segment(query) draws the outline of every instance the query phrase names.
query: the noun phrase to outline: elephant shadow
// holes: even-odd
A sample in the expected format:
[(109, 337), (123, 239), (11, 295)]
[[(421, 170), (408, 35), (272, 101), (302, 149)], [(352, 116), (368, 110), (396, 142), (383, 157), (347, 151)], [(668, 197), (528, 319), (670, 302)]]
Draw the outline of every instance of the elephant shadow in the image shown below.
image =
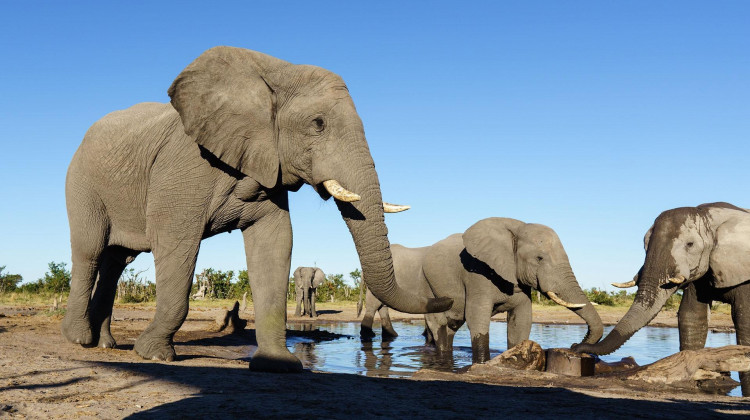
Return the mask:
[(316, 311), (318, 315), (333, 314), (338, 314), (344, 312), (340, 310), (318, 310)]

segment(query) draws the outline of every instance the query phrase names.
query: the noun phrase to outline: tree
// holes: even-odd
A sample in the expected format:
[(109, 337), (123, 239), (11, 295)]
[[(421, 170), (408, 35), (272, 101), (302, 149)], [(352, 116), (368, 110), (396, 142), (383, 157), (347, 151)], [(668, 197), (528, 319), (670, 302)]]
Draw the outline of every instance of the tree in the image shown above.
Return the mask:
[(60, 293), (69, 292), (70, 290), (71, 273), (65, 268), (67, 264), (63, 262), (56, 263), (51, 261), (48, 265), (49, 271), (45, 273), (44, 277), (37, 280), (37, 282), (42, 290), (54, 293)]
[(18, 274), (14, 274), (4, 273), (6, 266), (0, 266), (0, 293), (10, 292), (16, 289), (18, 283), (22, 281), (22, 276)]

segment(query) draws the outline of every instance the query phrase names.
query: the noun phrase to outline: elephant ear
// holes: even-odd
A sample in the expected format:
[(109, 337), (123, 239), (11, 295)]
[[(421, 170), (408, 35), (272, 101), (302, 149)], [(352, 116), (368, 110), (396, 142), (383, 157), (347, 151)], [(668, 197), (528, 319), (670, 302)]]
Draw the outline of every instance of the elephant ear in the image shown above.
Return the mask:
[(652, 233), (653, 229), (653, 224), (646, 233), (643, 240), (644, 242), (644, 250), (647, 251), (648, 251), (648, 247)]
[(302, 267), (298, 267), (294, 272), (293, 275), (295, 286), (299, 286), (299, 284), (301, 273)]
[(312, 287), (315, 288), (319, 287), (325, 280), (325, 275), (321, 269), (317, 268), (316, 267), (312, 283)]
[(516, 272), (515, 249), (516, 241), (514, 231), (524, 223), (514, 219), (504, 218), (488, 218), (480, 221), (471, 226), (463, 235), (463, 240), (466, 251), (473, 257), (485, 263), (505, 280), (517, 285), (518, 281)]
[(197, 143), (226, 164), (242, 173), (251, 177), (269, 189), (277, 184), (280, 161), (278, 153), (275, 124), (276, 96), (264, 75), (285, 62), (263, 54), (245, 49), (229, 47), (216, 47), (206, 51), (182, 71), (174, 81), (168, 91), (173, 106), (179, 114), (186, 134), (193, 138)]
[(710, 256), (709, 264), (714, 276), (714, 286), (718, 288), (733, 287), (750, 279), (750, 217), (742, 217), (740, 218), (733, 218), (720, 225), (715, 234), (715, 245)]

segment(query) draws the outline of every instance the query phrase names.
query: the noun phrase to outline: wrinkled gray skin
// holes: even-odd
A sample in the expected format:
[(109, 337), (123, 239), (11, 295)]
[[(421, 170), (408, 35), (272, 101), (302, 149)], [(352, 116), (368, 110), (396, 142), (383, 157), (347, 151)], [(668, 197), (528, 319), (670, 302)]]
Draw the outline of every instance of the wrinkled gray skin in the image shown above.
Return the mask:
[(317, 313), (315, 308), (316, 294), (316, 290), (325, 280), (325, 274), (320, 268), (314, 267), (298, 267), (293, 274), (294, 280), (296, 296), (296, 303), (295, 316), (309, 315), (311, 317), (317, 317)]
[[(511, 348), (529, 337), (532, 320), (530, 290), (535, 289), (545, 293), (552, 291), (569, 303), (587, 305), (573, 311), (587, 323), (588, 331), (582, 342), (596, 343), (603, 335), (603, 325), (599, 316), (581, 289), (573, 273), (566, 253), (557, 235), (549, 227), (537, 224), (529, 224), (510, 218), (488, 218), (478, 222), (462, 234), (455, 234), (429, 247), (409, 248), (394, 244), (392, 250), (397, 281), (401, 287), (421, 296), (445, 296), (454, 299), (454, 305), (448, 312), (425, 315), (429, 339), (433, 338), (440, 353), (452, 354), (454, 333), (466, 322), (470, 331), (474, 364), (489, 361), (489, 328), (491, 315), (507, 311), (507, 347)], [(384, 336), (397, 336), (390, 322), (386, 307), (368, 291), (366, 305), (367, 311), (361, 325), (361, 334), (365, 339), (372, 336), (372, 320), (376, 311), (380, 312)]]
[[(678, 208), (662, 212), (644, 237), (645, 261), (636, 278), (637, 292), (632, 306), (609, 334), (598, 344), (582, 344), (572, 347), (575, 351), (603, 354), (612, 353), (655, 317), (672, 294), (683, 287), (683, 296), (678, 312), (680, 350), (703, 349), (707, 337), (710, 306), (713, 301), (728, 303), (732, 308), (732, 317), (736, 330), (737, 345), (750, 345), (750, 212), (727, 203), (712, 203), (691, 207)], [(741, 374), (743, 394), (750, 394), (750, 375)], [(686, 281), (680, 285), (671, 283), (668, 279), (682, 275)]]
[(321, 183), (332, 178), (362, 198), (352, 203), (335, 201), (351, 233), (370, 287), (377, 296), (400, 310), (416, 313), (446, 310), (451, 302), (445, 299), (432, 301), (403, 292), (395, 284), (379, 183), (360, 120), (343, 79), (328, 71), (314, 66), (296, 65), (250, 50), (218, 46), (203, 53), (180, 74), (169, 89), (172, 104), (144, 103), (105, 116), (88, 130), (68, 169), (66, 195), (70, 226), (73, 265), (70, 298), (61, 332), (69, 341), (88, 346), (114, 347), (109, 328), (116, 283), (126, 264), (141, 252), (153, 252), (156, 272), (157, 306), (153, 321), (138, 338), (133, 349), (145, 359), (174, 360), (173, 337), (187, 315), (189, 293), (201, 239), (240, 228), (244, 239), (248, 271), (255, 306), (258, 349), (249, 365), (251, 369), (273, 371), (301, 371), (301, 362), (286, 349), (286, 294), (289, 277), (292, 237), (287, 194), (309, 183), (324, 200), (330, 197)]

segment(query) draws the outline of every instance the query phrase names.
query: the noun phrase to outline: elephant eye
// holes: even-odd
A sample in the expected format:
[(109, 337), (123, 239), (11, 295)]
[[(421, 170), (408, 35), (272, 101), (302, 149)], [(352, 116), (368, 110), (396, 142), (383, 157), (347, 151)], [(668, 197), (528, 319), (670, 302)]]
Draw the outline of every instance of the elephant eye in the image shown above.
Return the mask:
[(323, 119), (320, 117), (316, 117), (318, 118), (313, 119), (313, 123), (317, 132), (322, 132), (325, 128), (325, 123)]
[(542, 256), (538, 256), (537, 259), (537, 261), (542, 261), (543, 259), (543, 257)]

